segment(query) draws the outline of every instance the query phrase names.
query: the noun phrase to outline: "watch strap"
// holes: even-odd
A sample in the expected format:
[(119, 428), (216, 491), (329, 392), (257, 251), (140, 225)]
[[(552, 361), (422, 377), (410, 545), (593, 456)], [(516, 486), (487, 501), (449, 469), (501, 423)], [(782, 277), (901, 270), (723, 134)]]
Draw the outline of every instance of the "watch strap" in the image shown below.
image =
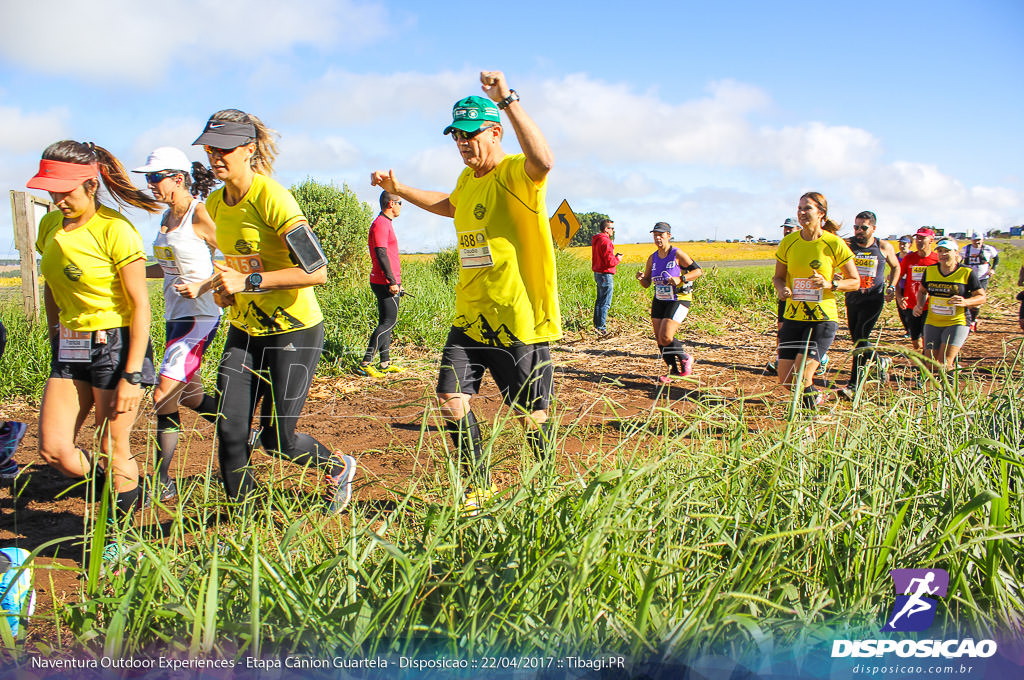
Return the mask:
[(510, 94), (506, 97), (497, 103), (497, 107), (501, 110), (505, 109), (513, 102), (521, 100), (518, 94), (514, 89), (510, 89)]

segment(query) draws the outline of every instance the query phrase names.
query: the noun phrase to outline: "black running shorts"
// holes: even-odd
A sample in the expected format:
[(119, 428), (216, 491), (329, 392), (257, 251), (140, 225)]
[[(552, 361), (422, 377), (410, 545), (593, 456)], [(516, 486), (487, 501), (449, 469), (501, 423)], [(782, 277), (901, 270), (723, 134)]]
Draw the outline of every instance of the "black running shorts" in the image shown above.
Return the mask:
[(778, 332), (779, 346), (779, 358), (783, 360), (795, 360), (797, 356), (806, 352), (810, 359), (818, 360), (825, 355), (833, 342), (837, 331), (838, 325), (836, 321), (799, 321), (784, 319)]
[(438, 393), (473, 395), (477, 393), (485, 370), (489, 370), (503, 396), (506, 403), (528, 413), (548, 409), (553, 383), (553, 370), (548, 342), (509, 347), (493, 346), (476, 341), (457, 328), (451, 328), (443, 351), (436, 389)]
[[(98, 389), (111, 390), (115, 389), (122, 376), (129, 351), (129, 327), (122, 327), (93, 332), (92, 337), (90, 360), (82, 362), (63, 362), (59, 360), (57, 341), (52, 342), (50, 377), (75, 380), (86, 382)], [(151, 386), (156, 384), (156, 373), (153, 361), (152, 343), (149, 342), (141, 370), (143, 374), (142, 385)]]

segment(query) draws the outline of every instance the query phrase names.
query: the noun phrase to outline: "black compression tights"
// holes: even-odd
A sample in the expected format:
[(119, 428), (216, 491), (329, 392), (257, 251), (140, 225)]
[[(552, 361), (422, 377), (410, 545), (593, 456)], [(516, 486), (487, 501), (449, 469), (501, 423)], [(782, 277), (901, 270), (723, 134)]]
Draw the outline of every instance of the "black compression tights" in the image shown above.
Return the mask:
[(322, 323), (314, 327), (270, 336), (251, 336), (233, 326), (229, 330), (218, 372), (217, 386), (220, 396), (218, 434), (220, 468), (228, 498), (234, 501), (244, 498), (252, 489), (253, 481), (248, 468), (250, 452), (247, 444), (251, 423), (258, 400), (263, 399), (260, 414), (261, 442), (266, 452), (302, 465), (316, 464), (334, 477), (342, 471), (344, 465), (326, 447), (308, 435), (296, 433), (295, 428), (306, 399), (322, 350), (324, 332)]

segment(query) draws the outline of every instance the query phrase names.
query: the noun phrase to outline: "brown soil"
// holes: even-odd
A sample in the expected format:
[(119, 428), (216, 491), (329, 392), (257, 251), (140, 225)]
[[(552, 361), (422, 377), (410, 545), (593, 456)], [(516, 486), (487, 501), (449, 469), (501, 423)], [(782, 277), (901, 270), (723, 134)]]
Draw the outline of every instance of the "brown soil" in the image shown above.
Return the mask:
[[(556, 366), (555, 411), (561, 422), (578, 424), (566, 439), (561, 462), (569, 466), (594, 464), (619, 441), (622, 423), (659, 405), (683, 412), (701, 403), (744, 403), (743, 413), (749, 428), (775, 428), (785, 419), (784, 392), (763, 368), (774, 353), (774, 328), (763, 320), (734, 319), (718, 337), (689, 335), (685, 326), (679, 336), (696, 359), (692, 380), (678, 381), (666, 390), (652, 380), (662, 369), (651, 334), (617, 328), (604, 337), (574, 332), (551, 350)], [(299, 428), (327, 445), (354, 454), (360, 462), (354, 503), (385, 510), (411, 479), (432, 474), (442, 438), (433, 415), (424, 424), (424, 413), (433, 396), (437, 352), (401, 350), (397, 353), (408, 371), (385, 381), (347, 377), (316, 380)], [(22, 402), (0, 406), (0, 419), (21, 420), (30, 424), (17, 457), (25, 469), (14, 488), (0, 489), (0, 545), (15, 545), (31, 550), (62, 537), (66, 541), (42, 549), (36, 572), (37, 614), (52, 611), (55, 602), (75, 601), (81, 593), (84, 492), (70, 489), (71, 483), (43, 464), (35, 453), (38, 444), (37, 405)], [(962, 353), (962, 364), (986, 369), (1017, 349), (1020, 334), (1015, 311), (987, 308), (980, 332), (971, 336)], [(176, 460), (182, 477), (202, 478), (211, 462), (216, 467), (213, 426), (182, 409), (184, 431)], [(831, 354), (830, 374), (818, 383), (846, 382), (850, 345), (843, 325)], [(505, 414), (496, 388), (488, 376), (473, 406), (478, 416), (491, 421)], [(883, 317), (882, 343), (910, 347), (892, 313)], [(146, 438), (154, 420), (151, 411), (142, 414), (133, 437), (138, 450), (147, 450)], [(52, 623), (30, 628), (30, 639), (53, 645), (55, 630)], [(890, 380), (894, 387), (910, 377), (909, 362), (897, 356)], [(849, 404), (830, 396), (823, 409), (848, 410)], [(94, 434), (90, 423), (79, 435), (78, 444), (88, 447)], [(512, 483), (512, 471), (496, 473), (498, 485)], [(261, 462), (272, 459), (257, 453)]]

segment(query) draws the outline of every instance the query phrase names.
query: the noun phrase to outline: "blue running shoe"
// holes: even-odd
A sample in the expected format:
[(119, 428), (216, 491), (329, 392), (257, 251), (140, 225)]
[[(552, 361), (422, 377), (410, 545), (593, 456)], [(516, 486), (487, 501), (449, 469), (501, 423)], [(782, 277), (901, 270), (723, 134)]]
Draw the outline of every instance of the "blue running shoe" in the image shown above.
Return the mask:
[(0, 480), (13, 480), (18, 474), (20, 469), (18, 464), (13, 460), (13, 456), (28, 427), (25, 423), (13, 421), (6, 421), (0, 428)]
[(0, 577), (0, 608), (7, 619), (13, 638), (18, 636), (21, 620), (33, 614), (35, 603), (35, 593), (33, 589), (33, 567), (28, 561), (31, 553), (21, 548), (2, 548), (0, 552), (0, 563), (10, 562)]

